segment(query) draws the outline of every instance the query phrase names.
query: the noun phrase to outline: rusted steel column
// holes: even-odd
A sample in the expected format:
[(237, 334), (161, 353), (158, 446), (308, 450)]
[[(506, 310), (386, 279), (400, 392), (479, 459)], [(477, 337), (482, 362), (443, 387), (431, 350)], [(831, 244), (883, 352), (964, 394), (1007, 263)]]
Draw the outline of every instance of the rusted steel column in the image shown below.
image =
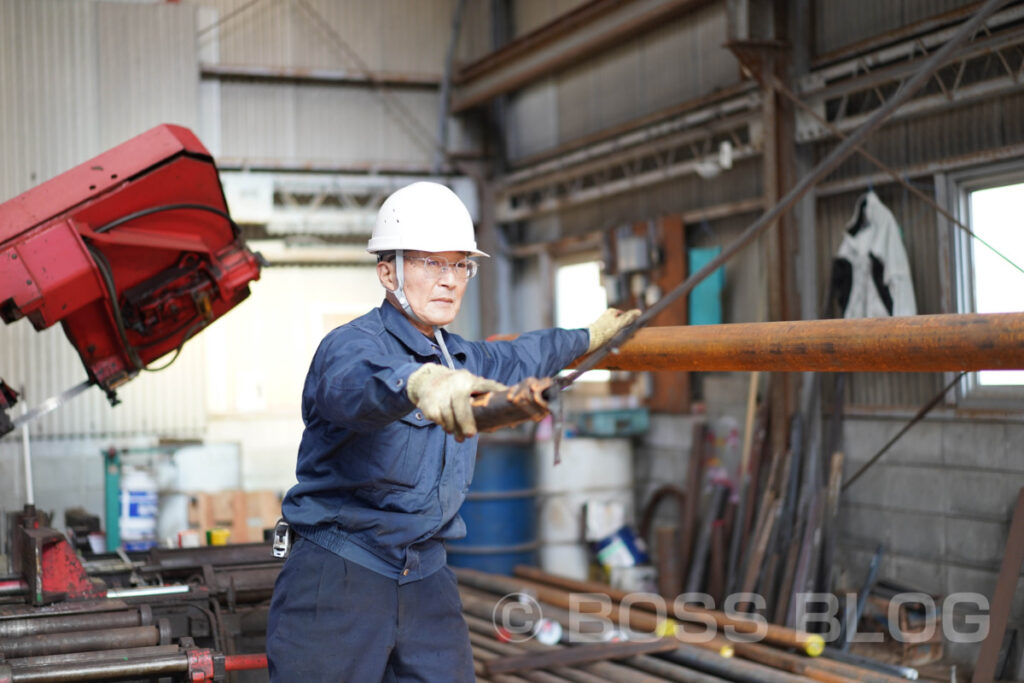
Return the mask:
[(999, 314), (948, 314), (869, 319), (846, 319), (646, 328), (641, 329), (616, 352), (605, 357), (597, 367), (617, 370), (768, 371), (869, 372), (928, 372), (997, 369), (1024, 369), (1024, 313)]

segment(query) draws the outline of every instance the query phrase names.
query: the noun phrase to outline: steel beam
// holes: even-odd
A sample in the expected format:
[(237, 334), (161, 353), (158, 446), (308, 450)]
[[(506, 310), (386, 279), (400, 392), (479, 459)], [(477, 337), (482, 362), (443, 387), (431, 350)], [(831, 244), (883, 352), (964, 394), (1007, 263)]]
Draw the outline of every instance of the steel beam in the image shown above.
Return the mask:
[(450, 109), (452, 113), (458, 113), (483, 103), (494, 97), (515, 90), (604, 49), (620, 44), (625, 40), (662, 25), (670, 18), (707, 4), (709, 0), (592, 0), (534, 31), (515, 39), (502, 48), (462, 68), (456, 76), (457, 87), (453, 95)]
[(596, 367), (605, 369), (628, 370), (712, 371), (929, 372), (999, 369), (1024, 369), (1024, 313), (1000, 314), (957, 314), (868, 319), (798, 321), (648, 328), (641, 329), (615, 353), (607, 355)]
[(222, 64), (202, 63), (200, 67), (200, 77), (206, 79), (260, 81), (264, 82), (305, 83), (327, 85), (340, 85), (394, 88), (398, 87), (435, 89), (439, 87), (441, 80), (440, 75), (419, 73), (381, 72), (368, 73), (361, 70), (349, 70), (305, 68), (234, 64)]

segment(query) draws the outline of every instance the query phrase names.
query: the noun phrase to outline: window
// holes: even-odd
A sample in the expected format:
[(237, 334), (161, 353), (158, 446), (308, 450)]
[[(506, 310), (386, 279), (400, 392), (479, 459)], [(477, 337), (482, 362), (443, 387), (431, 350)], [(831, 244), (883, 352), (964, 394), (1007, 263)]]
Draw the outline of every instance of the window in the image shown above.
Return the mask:
[[(951, 178), (951, 185), (958, 200), (958, 215), (974, 234), (975, 238), (958, 228), (953, 228), (956, 263), (956, 301), (958, 311), (985, 313), (1016, 312), (1024, 310), (1024, 298), (1020, 294), (1024, 286), (1024, 274), (1017, 266), (1024, 267), (1024, 170), (1019, 165), (965, 173)], [(986, 402), (995, 401), (992, 407), (1006, 407), (1005, 399), (1024, 399), (1024, 370), (988, 370), (971, 374), (961, 388), (961, 398)]]
[[(600, 262), (595, 261), (559, 265), (556, 271), (556, 279), (555, 326), (569, 329), (586, 327), (604, 312), (607, 307), (607, 297), (605, 288), (602, 283)], [(607, 381), (611, 375), (609, 370), (591, 370), (581, 376), (579, 381)]]
[[(1024, 264), (1024, 218), (1021, 213), (1024, 208), (1024, 182), (968, 191), (968, 207), (969, 225), (976, 236), (995, 249), (988, 248), (977, 239), (970, 239), (973, 258), (974, 311), (981, 313), (1015, 312), (1024, 309), (1024, 301), (1020, 293), (1024, 286), (1024, 274), (1012, 266), (1006, 259), (1019, 265)], [(1024, 385), (1024, 370), (991, 370), (979, 372), (978, 385), (985, 386)], [(1000, 257), (997, 251), (1007, 258)]]

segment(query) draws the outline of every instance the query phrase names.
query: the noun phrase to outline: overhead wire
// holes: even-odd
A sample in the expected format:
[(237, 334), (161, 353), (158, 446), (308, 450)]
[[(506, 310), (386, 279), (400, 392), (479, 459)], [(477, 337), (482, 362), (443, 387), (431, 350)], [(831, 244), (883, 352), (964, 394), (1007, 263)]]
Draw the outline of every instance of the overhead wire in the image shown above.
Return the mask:
[(237, 8), (216, 21), (216, 22), (197, 31), (197, 39), (215, 30), (241, 14), (247, 11), (263, 0), (248, 0), (250, 1)]

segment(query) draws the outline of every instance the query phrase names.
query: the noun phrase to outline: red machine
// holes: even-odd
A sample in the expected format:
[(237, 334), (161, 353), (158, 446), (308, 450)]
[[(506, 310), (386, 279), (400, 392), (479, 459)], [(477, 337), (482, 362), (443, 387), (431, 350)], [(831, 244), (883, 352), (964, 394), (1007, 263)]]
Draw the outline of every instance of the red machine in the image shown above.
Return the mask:
[[(0, 205), (0, 315), (6, 324), (27, 316), (38, 331), (59, 322), (81, 357), (90, 381), (103, 389), (112, 403), (116, 403), (115, 388), (134, 377), (151, 362), (181, 347), (186, 341), (248, 296), (248, 282), (258, 279), (262, 259), (247, 248), (228, 212), (215, 165), (208, 151), (187, 128), (162, 124)], [(14, 403), (13, 393), (0, 382), (0, 412)]]

